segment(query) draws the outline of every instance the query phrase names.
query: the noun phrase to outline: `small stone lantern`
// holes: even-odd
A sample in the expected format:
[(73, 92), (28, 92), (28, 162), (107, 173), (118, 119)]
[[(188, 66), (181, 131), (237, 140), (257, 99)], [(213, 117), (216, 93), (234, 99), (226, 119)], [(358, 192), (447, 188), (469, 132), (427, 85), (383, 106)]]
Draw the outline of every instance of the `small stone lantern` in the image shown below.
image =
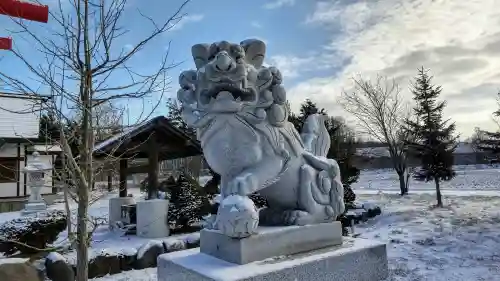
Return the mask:
[(30, 195), (23, 211), (24, 214), (40, 212), (41, 211), (45, 211), (47, 208), (46, 204), (41, 195), (41, 190), (45, 183), (45, 176), (47, 172), (52, 170), (52, 166), (39, 160), (39, 153), (35, 151), (32, 155), (33, 157), (32, 161), (28, 161), (28, 165), (24, 167), (23, 172), (27, 174), (27, 185), (30, 189)]

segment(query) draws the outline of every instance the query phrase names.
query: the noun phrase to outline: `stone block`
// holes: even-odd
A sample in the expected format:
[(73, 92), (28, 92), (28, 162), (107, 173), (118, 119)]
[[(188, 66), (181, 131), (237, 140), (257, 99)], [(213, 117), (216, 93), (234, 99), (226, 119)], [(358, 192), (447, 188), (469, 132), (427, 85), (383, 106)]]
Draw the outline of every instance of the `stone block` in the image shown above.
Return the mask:
[(388, 265), (385, 245), (375, 241), (357, 238), (345, 238), (342, 245), (292, 255), (273, 258), (241, 265), (230, 263), (200, 252), (199, 249), (194, 249), (164, 254), (158, 257), (158, 281), (210, 281), (214, 280), (221, 281), (303, 281), (307, 280), (322, 281), (380, 281), (388, 278)]
[(209, 230), (203, 229), (200, 233), (200, 252), (207, 254), (228, 262), (239, 264), (244, 264), (273, 257), (287, 255), (314, 250), (327, 247), (339, 245), (342, 243), (342, 227), (340, 222), (332, 222), (312, 225), (300, 226), (276, 227), (269, 227), (259, 228), (259, 233), (243, 239), (235, 239), (228, 237), (216, 230)]
[(47, 206), (45, 202), (43, 201), (41, 202), (29, 202), (25, 204), (25, 208), (21, 211), (22, 215), (27, 215), (42, 212), (47, 211)]
[(169, 236), (169, 228), (167, 219), (169, 202), (168, 200), (160, 199), (152, 199), (154, 200), (149, 200), (137, 202), (137, 221), (136, 230), (137, 236), (145, 238), (160, 238)]
[(115, 197), (109, 199), (109, 225), (112, 229), (115, 226), (116, 222), (121, 221), (121, 208), (123, 205), (127, 205), (134, 204), (136, 200), (132, 197)]

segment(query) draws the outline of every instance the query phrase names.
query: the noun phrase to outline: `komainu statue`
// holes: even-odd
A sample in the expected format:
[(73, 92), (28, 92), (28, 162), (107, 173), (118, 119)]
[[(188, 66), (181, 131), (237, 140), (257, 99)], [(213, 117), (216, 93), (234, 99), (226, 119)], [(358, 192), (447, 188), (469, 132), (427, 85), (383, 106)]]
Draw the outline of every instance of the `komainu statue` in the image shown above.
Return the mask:
[[(249, 236), (257, 224), (245, 221), (242, 215), (228, 215), (228, 212), (241, 211), (236, 208), (226, 208), (232, 204), (238, 205), (250, 213), (249, 217), (254, 217), (251, 204), (247, 196), (255, 192), (267, 199), (269, 207), (260, 210), (256, 219), (262, 225), (303, 225), (335, 221), (336, 217), (344, 212), (343, 191), (338, 164), (335, 160), (326, 158), (330, 145), (330, 139), (325, 124), (325, 115), (315, 114), (308, 117), (300, 134), (287, 119), (286, 93), (282, 83), (282, 76), (278, 68), (263, 66), (266, 47), (264, 42), (257, 40), (246, 40), (237, 45), (224, 41), (211, 44), (197, 44), (192, 47), (192, 53), (197, 70), (184, 71), (180, 76), (179, 81), (181, 88), (178, 92), (178, 98), (182, 105), (183, 118), (187, 124), (197, 129), (197, 136), (201, 143), (205, 159), (212, 169), (221, 175), (221, 205), (213, 227), (217, 229), (226, 229), (228, 223), (237, 228), (234, 224), (242, 223), (248, 228), (246, 232), (241, 229), (235, 233), (222, 230), (230, 236), (240, 237)], [(229, 217), (233, 222), (221, 221), (218, 216)]]

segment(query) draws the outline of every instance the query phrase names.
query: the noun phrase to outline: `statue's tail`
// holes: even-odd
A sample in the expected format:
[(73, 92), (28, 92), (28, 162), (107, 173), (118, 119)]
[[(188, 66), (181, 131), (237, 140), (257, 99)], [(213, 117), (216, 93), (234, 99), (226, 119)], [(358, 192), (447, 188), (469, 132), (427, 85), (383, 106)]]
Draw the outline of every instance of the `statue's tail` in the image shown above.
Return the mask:
[(301, 133), (301, 137), (303, 141), (305, 150), (316, 156), (326, 157), (330, 147), (331, 141), (325, 122), (327, 120), (327, 116), (322, 114), (313, 114), (308, 116), (303, 125)]
[(304, 157), (308, 165), (303, 165), (301, 168), (301, 182), (304, 186), (299, 197), (300, 202), (302, 206), (309, 210), (315, 210), (312, 212), (323, 212), (329, 219), (333, 219), (345, 212), (344, 195), (344, 188), (341, 180), (339, 167), (336, 161), (332, 159), (327, 159), (318, 157), (311, 154), (305, 153)]

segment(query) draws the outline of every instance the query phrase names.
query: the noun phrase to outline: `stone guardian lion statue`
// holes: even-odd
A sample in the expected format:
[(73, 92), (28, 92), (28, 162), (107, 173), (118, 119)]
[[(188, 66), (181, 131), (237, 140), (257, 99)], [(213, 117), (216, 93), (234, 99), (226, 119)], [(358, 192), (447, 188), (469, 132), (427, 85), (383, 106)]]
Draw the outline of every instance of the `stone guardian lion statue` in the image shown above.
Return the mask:
[(214, 171), (221, 175), (221, 197), (226, 198), (233, 195), (246, 196), (256, 192), (267, 199), (269, 207), (259, 210), (260, 225), (304, 225), (335, 221), (336, 217), (344, 212), (343, 189), (338, 165), (335, 160), (326, 158), (330, 145), (330, 139), (325, 124), (325, 115), (315, 114), (308, 117), (300, 134), (287, 119), (286, 92), (282, 84), (282, 75), (277, 68), (263, 65), (266, 48), (265, 43), (259, 40), (246, 40), (238, 44), (223, 41), (211, 44), (197, 44), (192, 47), (192, 55), (197, 69), (182, 72), (179, 79), (181, 88), (178, 92), (178, 98), (182, 105), (182, 115), (186, 123), (197, 129), (197, 137), (201, 143), (206, 161)]

